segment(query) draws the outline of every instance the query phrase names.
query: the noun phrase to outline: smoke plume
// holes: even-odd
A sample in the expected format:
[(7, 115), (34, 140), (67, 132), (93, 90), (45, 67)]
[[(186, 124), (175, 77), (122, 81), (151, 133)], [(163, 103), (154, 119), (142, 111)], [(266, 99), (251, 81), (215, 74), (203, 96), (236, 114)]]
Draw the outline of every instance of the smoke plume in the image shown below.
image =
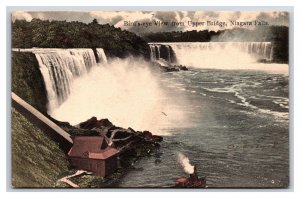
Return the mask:
[(191, 165), (189, 160), (186, 156), (181, 153), (178, 153), (177, 160), (181, 165), (183, 167), (185, 172), (189, 174), (192, 174), (194, 171), (194, 166)]

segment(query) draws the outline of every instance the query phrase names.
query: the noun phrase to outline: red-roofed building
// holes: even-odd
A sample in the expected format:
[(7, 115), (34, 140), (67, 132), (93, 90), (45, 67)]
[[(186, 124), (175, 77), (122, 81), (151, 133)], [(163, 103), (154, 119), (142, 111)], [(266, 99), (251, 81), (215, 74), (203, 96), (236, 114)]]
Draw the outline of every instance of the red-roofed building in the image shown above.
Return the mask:
[(104, 177), (112, 173), (117, 169), (118, 165), (118, 161), (117, 157), (118, 153), (118, 150), (112, 147), (108, 146), (103, 136), (74, 136), (73, 139), (73, 145), (68, 154), (70, 160), (72, 165), (79, 169), (90, 171), (96, 174), (96, 175)]

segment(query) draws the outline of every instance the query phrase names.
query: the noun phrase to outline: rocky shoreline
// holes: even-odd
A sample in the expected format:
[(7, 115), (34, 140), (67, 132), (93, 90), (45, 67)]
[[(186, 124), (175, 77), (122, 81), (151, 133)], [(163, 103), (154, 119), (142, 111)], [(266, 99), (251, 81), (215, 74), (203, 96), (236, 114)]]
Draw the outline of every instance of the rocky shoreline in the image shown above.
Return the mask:
[[(105, 178), (85, 173), (69, 179), (81, 188), (102, 187), (110, 187), (117, 183), (120, 178), (127, 172), (131, 170), (135, 170), (134, 164), (138, 160), (143, 157), (151, 156), (153, 155), (158, 156), (159, 152), (160, 144), (163, 140), (163, 136), (154, 135), (148, 131), (136, 131), (131, 128), (126, 129), (121, 127), (116, 126), (107, 119), (98, 119), (95, 117), (93, 117), (83, 122), (82, 122), (75, 126), (70, 125), (68, 122), (61, 122), (56, 120), (52, 118), (52, 120), (72, 136), (104, 136), (106, 141), (108, 145), (115, 148), (119, 150), (119, 165), (117, 170), (113, 174), (109, 175)], [(78, 170), (71, 166), (69, 171), (65, 172), (60, 176), (63, 177), (73, 174)], [(65, 183), (58, 181), (55, 186), (56, 187), (61, 188), (70, 187)], [(161, 160), (157, 160), (158, 163)]]
[(186, 66), (180, 65), (175, 65), (171, 66), (160, 66), (161, 71), (166, 72), (173, 72), (184, 71), (188, 71), (188, 68)]
[(171, 64), (165, 61), (163, 61), (163, 63), (158, 62), (156, 61), (152, 61), (151, 63), (155, 69), (153, 70), (156, 70), (160, 72), (172, 72), (187, 71), (189, 70), (187, 66), (183, 65), (181, 65)]

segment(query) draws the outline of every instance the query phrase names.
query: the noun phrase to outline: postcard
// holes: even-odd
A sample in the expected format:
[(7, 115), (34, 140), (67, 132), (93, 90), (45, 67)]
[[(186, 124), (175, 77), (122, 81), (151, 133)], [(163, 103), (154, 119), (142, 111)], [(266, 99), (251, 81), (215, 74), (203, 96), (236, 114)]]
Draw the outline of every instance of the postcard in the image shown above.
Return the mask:
[(32, 11), (16, 10), (11, 13), (11, 72), (12, 109), (11, 178), (13, 188), (186, 188), (289, 188), (289, 11), (218, 11), (212, 10), (180, 11), (117, 11), (69, 11)]

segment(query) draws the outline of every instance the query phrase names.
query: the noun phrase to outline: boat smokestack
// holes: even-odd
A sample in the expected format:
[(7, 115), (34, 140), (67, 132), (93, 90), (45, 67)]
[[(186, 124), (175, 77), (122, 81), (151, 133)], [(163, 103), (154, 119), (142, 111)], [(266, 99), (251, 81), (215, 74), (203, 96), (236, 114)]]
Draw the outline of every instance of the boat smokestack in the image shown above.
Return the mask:
[(198, 180), (197, 169), (195, 164), (194, 168), (194, 172), (191, 174), (190, 175), (190, 179), (193, 181), (197, 181)]

